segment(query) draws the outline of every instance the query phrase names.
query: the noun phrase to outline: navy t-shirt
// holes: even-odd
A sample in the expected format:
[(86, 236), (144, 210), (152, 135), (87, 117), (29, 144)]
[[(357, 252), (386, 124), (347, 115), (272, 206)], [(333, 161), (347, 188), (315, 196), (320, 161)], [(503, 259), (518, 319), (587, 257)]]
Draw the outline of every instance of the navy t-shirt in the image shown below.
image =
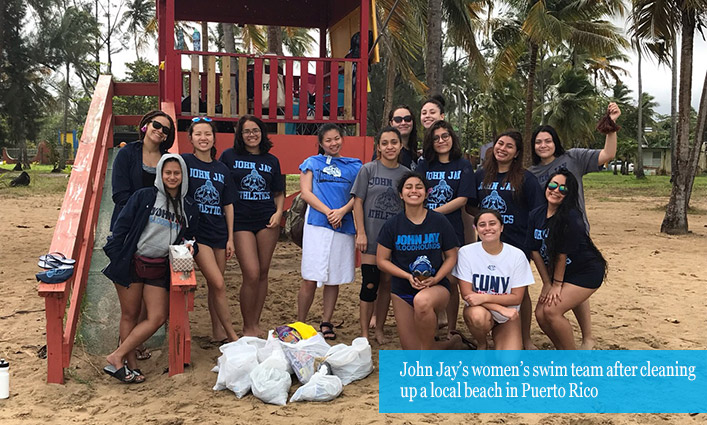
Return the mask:
[[(472, 198), (475, 193), (475, 180), (471, 164), (466, 159), (460, 158), (446, 163), (442, 163), (435, 160), (428, 164), (424, 159), (419, 162), (416, 171), (424, 176), (431, 187), (428, 193), (426, 204), (427, 208), (432, 210), (449, 202), (458, 197)], [(464, 240), (464, 230), (460, 208), (446, 215), (447, 218), (458, 236), (460, 245)]]
[(193, 154), (181, 154), (189, 172), (188, 193), (197, 203), (199, 210), (199, 235), (203, 235), (208, 240), (218, 240), (229, 237), (223, 207), (234, 203), (233, 193), (227, 167), (219, 161), (203, 162)]
[[(458, 241), (453, 228), (447, 219), (442, 214), (432, 211), (428, 211), (424, 221), (419, 225), (409, 221), (404, 211), (389, 219), (383, 226), (377, 240), (379, 244), (391, 250), (391, 262), (400, 269), (410, 272), (422, 263), (426, 267), (433, 270), (432, 275), (435, 275), (443, 263), (443, 252), (459, 246)], [(408, 280), (392, 276), (391, 281), (392, 293), (415, 295), (418, 291), (411, 286)], [(449, 288), (449, 280), (445, 277), (438, 283)]]
[(484, 186), (485, 171), (480, 169), (475, 173), (476, 191), (472, 198), (471, 204), (482, 209), (492, 209), (498, 211), (501, 215), (504, 227), (500, 240), (524, 251), (529, 257), (529, 250), (525, 249), (525, 242), (527, 231), (529, 212), (543, 203), (542, 191), (536, 177), (529, 171), (525, 171), (520, 197), (515, 196), (516, 191), (508, 182), (502, 183), (508, 173), (498, 173), (492, 183)]
[[(568, 225), (562, 245), (558, 251), (567, 255), (566, 266), (564, 280), (572, 282), (574, 275), (585, 273), (589, 270), (602, 269), (604, 266), (594, 251), (590, 248), (589, 239), (586, 228), (579, 212), (573, 209), (570, 213)], [(548, 222), (555, 217), (546, 218), (547, 212), (547, 205), (543, 205), (531, 211), (529, 216), (528, 229), (526, 243), (529, 250), (539, 252), (545, 264), (549, 266), (549, 260), (545, 241), (548, 236)]]
[(232, 147), (223, 152), (220, 159), (229, 169), (233, 184), (233, 190), (235, 194), (234, 205), (234, 221), (241, 223), (251, 223), (269, 219), (277, 209), (274, 200), (274, 193), (285, 191), (285, 182), (284, 177), (281, 173), (279, 161), (275, 156), (269, 153), (256, 155), (250, 154), (238, 155)]

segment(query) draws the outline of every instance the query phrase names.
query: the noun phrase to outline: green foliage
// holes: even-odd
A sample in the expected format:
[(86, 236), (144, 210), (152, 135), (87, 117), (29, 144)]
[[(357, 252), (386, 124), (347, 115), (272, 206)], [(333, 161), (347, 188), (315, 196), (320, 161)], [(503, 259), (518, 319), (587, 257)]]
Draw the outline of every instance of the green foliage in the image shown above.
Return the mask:
[[(142, 115), (151, 110), (158, 108), (158, 98), (151, 96), (124, 96), (120, 97), (114, 97), (113, 102), (113, 111), (115, 115)], [(133, 82), (158, 82), (158, 67), (144, 60), (137, 60), (126, 64), (128, 70), (126, 78), (122, 81)]]

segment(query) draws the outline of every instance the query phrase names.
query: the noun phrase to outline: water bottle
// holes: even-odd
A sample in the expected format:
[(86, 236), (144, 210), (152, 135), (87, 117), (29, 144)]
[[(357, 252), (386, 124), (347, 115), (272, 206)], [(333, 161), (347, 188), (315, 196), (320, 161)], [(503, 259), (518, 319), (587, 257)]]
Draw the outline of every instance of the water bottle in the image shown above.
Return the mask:
[(9, 363), (4, 360), (5, 359), (0, 359), (0, 399), (7, 399), (9, 396)]
[(199, 31), (196, 29), (195, 28), (193, 35), (193, 43), (194, 51), (199, 51), (200, 49), (201, 36)]

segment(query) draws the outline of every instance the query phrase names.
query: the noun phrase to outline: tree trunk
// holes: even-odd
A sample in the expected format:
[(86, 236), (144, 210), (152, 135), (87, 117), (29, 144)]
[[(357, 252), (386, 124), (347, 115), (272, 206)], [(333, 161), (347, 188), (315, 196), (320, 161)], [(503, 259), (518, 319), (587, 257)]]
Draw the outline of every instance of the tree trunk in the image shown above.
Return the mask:
[(429, 95), (441, 94), (443, 82), (442, 63), (442, 0), (428, 0), (427, 27), (427, 39), (425, 57), (425, 62), (426, 82), (429, 88)]
[(692, 82), (691, 78), (693, 65), (693, 44), (695, 25), (695, 18), (694, 13), (688, 10), (682, 10), (681, 51), (681, 64), (680, 68), (677, 133), (677, 141), (673, 155), (675, 159), (675, 166), (673, 170), (673, 185), (670, 198), (661, 227), (661, 232), (671, 234), (686, 234), (688, 230), (687, 211), (686, 207), (688, 183), (695, 176), (689, 176), (688, 166), (690, 150), (690, 100)]
[(695, 177), (697, 173), (697, 167), (702, 146), (705, 139), (705, 130), (707, 127), (707, 74), (706, 72), (698, 113), (697, 124), (694, 136), (694, 141), (691, 146), (688, 163), (688, 170), (691, 177), (688, 178), (688, 185), (686, 191), (686, 203), (685, 205), (686, 211), (689, 207), (690, 200)]
[[(236, 53), (233, 24), (229, 23), (221, 23), (223, 34), (223, 38), (224, 48), (227, 53)], [(235, 57), (230, 57), (231, 67), (231, 105), (236, 105), (237, 93), (236, 76), (237, 66)]]
[[(387, 54), (386, 66), (387, 64), (386, 73), (386, 82), (382, 113), (381, 122), (381, 128), (388, 126), (389, 124), (388, 116), (393, 106), (393, 100), (397, 70), (392, 62), (390, 54)], [(410, 135), (412, 138), (414, 135)]]
[(106, 39), (107, 51), (108, 73), (110, 75), (112, 75), (112, 69), (111, 46), (111, 25), (110, 4), (110, 0), (107, 3), (107, 11), (106, 15), (107, 21), (107, 32)]
[[(642, 56), (641, 47), (638, 39), (637, 39), (638, 71), (637, 75), (638, 81), (638, 89), (637, 134), (637, 158), (634, 172), (637, 179), (644, 179), (645, 177), (643, 166), (643, 162), (642, 149), (644, 129), (643, 128), (643, 102), (642, 79)], [(628, 169), (627, 164), (626, 167)]]
[(673, 182), (675, 170), (676, 170), (676, 158), (674, 154), (676, 150), (677, 138), (677, 109), (678, 87), (678, 57), (677, 38), (674, 38), (672, 45), (672, 61), (671, 66), (672, 76), (671, 99), (671, 120), (670, 135), (671, 159), (671, 177), (670, 181)]
[(70, 72), (70, 65), (67, 60), (66, 67), (64, 105), (63, 128), (64, 136), (64, 140), (60, 137), (60, 142), (61, 146), (59, 163), (57, 168), (61, 170), (65, 169), (67, 157), (66, 146), (65, 142), (68, 137), (68, 112), (69, 104), (70, 82), (69, 78)]
[(538, 53), (538, 45), (531, 41), (530, 44), (529, 67), (526, 91), (525, 120), (523, 137), (525, 145), (523, 159), (523, 163), (526, 168), (531, 165), (532, 158), (531, 154), (533, 147), (533, 141), (531, 140), (533, 123), (534, 92), (535, 74), (535, 70)]
[(281, 27), (277, 26), (267, 26), (268, 44), (268, 53), (274, 53), (279, 56), (283, 56), (282, 36), (282, 32)]
[[(208, 38), (209, 37), (208, 30), (208, 21), (201, 21), (201, 35), (202, 51), (207, 52), (209, 47)], [(208, 58), (207, 54), (202, 56), (203, 68), (203, 72), (206, 73), (208, 68)]]
[(538, 62), (540, 73), (540, 77), (538, 80), (540, 97), (539, 97), (541, 116), (541, 122), (543, 126), (547, 124), (545, 113), (544, 104), (545, 89), (544, 80), (542, 72), (543, 68), (543, 53), (540, 51), (538, 51)]

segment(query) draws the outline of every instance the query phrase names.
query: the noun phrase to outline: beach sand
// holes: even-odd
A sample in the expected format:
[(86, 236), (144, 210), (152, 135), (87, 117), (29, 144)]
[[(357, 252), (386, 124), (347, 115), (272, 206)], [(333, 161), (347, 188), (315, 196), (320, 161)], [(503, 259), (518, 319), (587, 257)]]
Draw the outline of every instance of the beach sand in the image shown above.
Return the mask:
[[(103, 373), (104, 357), (87, 355), (80, 345), (75, 346), (70, 367), (65, 371), (66, 385), (46, 385), (46, 361), (36, 354), (46, 342), (44, 300), (37, 295), (35, 278), (37, 257), (48, 250), (63, 196), (55, 195), (20, 198), (0, 194), (2, 208), (0, 262), (0, 355), (11, 362), (11, 398), (0, 401), (0, 423), (171, 424), (243, 424), (258, 423), (367, 424), (456, 423), (469, 422), (505, 424), (680, 424), (707, 423), (707, 415), (667, 414), (378, 414), (378, 373), (346, 386), (342, 395), (330, 403), (291, 403), (284, 407), (268, 405), (250, 395), (238, 400), (231, 391), (212, 391), (217, 374), (210, 372), (220, 352), (207, 344), (210, 330), (204, 281), (201, 275), (191, 322), (193, 337), (192, 364), (184, 374), (170, 378), (167, 374), (167, 348), (153, 350), (153, 358), (139, 363), (148, 380), (143, 385), (122, 385)], [(701, 213), (689, 215), (691, 235), (676, 237), (658, 233), (666, 199), (654, 198), (612, 199), (587, 191), (588, 214), (594, 240), (610, 263), (609, 278), (590, 300), (597, 349), (707, 349), (707, 260), (707, 200), (693, 200)], [(282, 241), (276, 249), (270, 274), (270, 289), (261, 324), (268, 329), (295, 320), (296, 296), (300, 283), (300, 249), (291, 243)], [(344, 322), (336, 342), (348, 343), (358, 335), (358, 283), (342, 286), (333, 322)], [(242, 326), (237, 299), (241, 279), (238, 264), (233, 259), (227, 266), (228, 297), (237, 330)], [(387, 320), (386, 335), (391, 342), (381, 347), (371, 341), (376, 368), (378, 348), (397, 349), (398, 345), (392, 310)], [(532, 330), (533, 339), (541, 349), (551, 348), (550, 343), (534, 322)], [(309, 319), (316, 327), (321, 309), (321, 291), (318, 291)], [(529, 289), (534, 303), (540, 290), (538, 283)]]

